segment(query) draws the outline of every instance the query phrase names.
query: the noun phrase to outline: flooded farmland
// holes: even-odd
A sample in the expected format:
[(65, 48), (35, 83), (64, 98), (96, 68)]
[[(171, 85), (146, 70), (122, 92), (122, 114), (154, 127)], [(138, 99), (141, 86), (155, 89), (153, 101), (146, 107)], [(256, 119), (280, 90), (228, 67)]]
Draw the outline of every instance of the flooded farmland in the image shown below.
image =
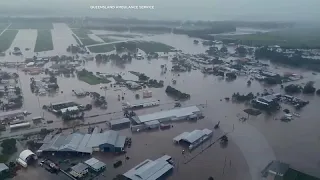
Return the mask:
[[(120, 66), (111, 62), (101, 63), (94, 61), (88, 61), (80, 66), (92, 72), (109, 73), (122, 73), (124, 79), (134, 79), (138, 77), (132, 75), (129, 71), (143, 72), (151, 78), (164, 81), (164, 87), (171, 85), (178, 89), (191, 95), (190, 100), (183, 102), (182, 106), (193, 105), (200, 105), (206, 118), (196, 123), (181, 123), (173, 124), (173, 128), (167, 131), (146, 132), (133, 134), (127, 130), (120, 131), (125, 135), (131, 136), (133, 140), (133, 147), (129, 149), (127, 154), (130, 158), (120, 169), (109, 168), (106, 172), (106, 176), (109, 180), (118, 173), (122, 173), (148, 158), (153, 160), (165, 153), (170, 155), (180, 162), (179, 168), (175, 170), (170, 179), (205, 179), (210, 176), (225, 180), (257, 180), (259, 169), (271, 160), (276, 159), (289, 163), (293, 167), (314, 175), (320, 175), (320, 136), (318, 132), (319, 122), (318, 106), (320, 102), (320, 97), (314, 96), (300, 95), (304, 99), (310, 101), (309, 105), (299, 112), (301, 117), (288, 123), (274, 119), (281, 116), (281, 112), (271, 115), (262, 114), (256, 117), (250, 116), (246, 122), (239, 122), (239, 116), (248, 116), (242, 111), (247, 107), (244, 105), (225, 101), (224, 97), (230, 97), (234, 93), (262, 92), (266, 88), (271, 88), (276, 92), (284, 92), (279, 86), (272, 87), (262, 86), (258, 81), (253, 81), (251, 86), (247, 87), (248, 76), (242, 76), (230, 82), (213, 75), (205, 75), (198, 70), (193, 70), (189, 72), (179, 73), (168, 72), (163, 74), (160, 66), (165, 64), (170, 70), (172, 66), (171, 59), (160, 59), (144, 60), (133, 59), (131, 63), (124, 64)], [(42, 124), (27, 130), (22, 130), (15, 132), (2, 132), (2, 136), (18, 135), (27, 131), (45, 128), (73, 127), (77, 122), (64, 122), (49, 112), (42, 110), (42, 106), (55, 102), (71, 100), (83, 104), (91, 103), (91, 98), (87, 97), (81, 98), (72, 95), (72, 90), (81, 89), (98, 92), (106, 96), (108, 107), (105, 111), (97, 108), (87, 112), (85, 116), (112, 113), (91, 118), (86, 118), (78, 123), (85, 124), (106, 121), (122, 117), (122, 102), (118, 100), (117, 96), (125, 92), (124, 101), (134, 100), (136, 92), (131, 91), (121, 87), (110, 87), (107, 91), (101, 90), (101, 85), (90, 85), (77, 79), (77, 77), (58, 76), (59, 92), (45, 96), (35, 96), (30, 89), (30, 78), (40, 79), (44, 74), (32, 76), (16, 69), (2, 69), (19, 73), (20, 81), (24, 98), (24, 104), (23, 109), (32, 113), (31, 117), (43, 114), (46, 120), (53, 120), (52, 124)], [(173, 146), (172, 138), (185, 131), (190, 131), (194, 129), (212, 128), (219, 120), (221, 124), (221, 129), (226, 132), (230, 132), (234, 128), (234, 132), (230, 133), (231, 141), (227, 148), (221, 148), (218, 143), (214, 145), (188, 164), (181, 163), (186, 159), (181, 154), (181, 148)], [(193, 43), (194, 39), (183, 35), (164, 34), (142, 37), (143, 40), (160, 42), (172, 46), (189, 54), (204, 53), (208, 48)], [(54, 50), (38, 54), (45, 56), (68, 54), (65, 49), (71, 44), (77, 44), (72, 36), (72, 32), (66, 24), (55, 24), (52, 31)], [(36, 30), (20, 30), (12, 44), (11, 49), (17, 45), (23, 50), (28, 47), (32, 49), (28, 52), (23, 51), (24, 56), (29, 56), (35, 44)], [(174, 99), (165, 94), (165, 88), (151, 88), (154, 98), (159, 99), (162, 105), (156, 108), (150, 108), (139, 110), (136, 114), (144, 114), (173, 108)], [(319, 75), (313, 75), (307, 71), (278, 66), (275, 70), (281, 72), (292, 71), (305, 77), (300, 82), (315, 81), (315, 87), (320, 88)], [(27, 178), (46, 179), (36, 173), (48, 174), (45, 172), (35, 172), (31, 169), (18, 175), (15, 179), (22, 179), (23, 174), (30, 174)], [(1, 61), (24, 61), (23, 57), (17, 57), (10, 54), (5, 57), (0, 57)], [(106, 162), (114, 161), (118, 158), (107, 154), (96, 154), (100, 159)], [(225, 174), (222, 174), (225, 158), (233, 163), (226, 168)], [(172, 79), (176, 80), (176, 84), (172, 85)]]

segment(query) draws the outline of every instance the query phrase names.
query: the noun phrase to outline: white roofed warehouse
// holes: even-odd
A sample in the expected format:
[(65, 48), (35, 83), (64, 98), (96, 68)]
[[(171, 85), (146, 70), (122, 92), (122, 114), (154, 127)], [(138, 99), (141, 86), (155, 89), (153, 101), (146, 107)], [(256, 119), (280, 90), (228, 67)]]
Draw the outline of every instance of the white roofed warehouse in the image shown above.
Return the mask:
[(119, 129), (126, 128), (130, 127), (131, 122), (130, 119), (126, 118), (121, 118), (123, 119), (118, 119), (109, 121), (109, 125), (111, 129)]
[(202, 130), (195, 130), (191, 132), (184, 132), (174, 138), (173, 141), (176, 143), (184, 143), (188, 145), (189, 150), (191, 150), (195, 148), (210, 138), (213, 134), (214, 133), (210, 130), (208, 129), (204, 129)]
[(132, 117), (133, 121), (137, 124), (142, 124), (151, 121), (159, 121), (161, 124), (161, 122), (172, 121), (186, 120), (191, 119), (196, 119), (203, 115), (202, 114), (201, 110), (196, 106), (191, 106), (189, 107), (177, 108), (169, 110), (157, 112), (155, 113), (145, 115), (137, 116)]
[(99, 172), (105, 169), (106, 168), (106, 164), (102, 162), (95, 158), (92, 158), (88, 160), (83, 163), (85, 164), (91, 169), (96, 172)]
[(153, 160), (148, 159), (142, 162), (122, 175), (125, 177), (129, 180), (158, 180), (162, 179), (170, 173), (173, 169), (173, 165), (169, 163), (169, 160), (171, 160), (171, 158), (167, 159), (171, 156), (164, 155), (166, 156), (160, 158), (153, 161)]

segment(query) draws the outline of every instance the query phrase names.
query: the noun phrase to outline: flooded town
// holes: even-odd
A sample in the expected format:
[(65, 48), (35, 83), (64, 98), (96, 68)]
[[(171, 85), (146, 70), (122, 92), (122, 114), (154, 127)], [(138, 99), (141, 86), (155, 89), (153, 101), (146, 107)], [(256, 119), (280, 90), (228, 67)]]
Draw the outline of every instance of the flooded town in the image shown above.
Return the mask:
[[(316, 180), (320, 178), (320, 136), (318, 132), (318, 106), (320, 102), (319, 50), (315, 44), (307, 45), (286, 41), (260, 42), (244, 39), (244, 36), (257, 36), (264, 33), (269, 35), (292, 27), (286, 24), (263, 29), (253, 28), (251, 24), (187, 24), (161, 23), (155, 22), (158, 26), (148, 26), (149, 22), (140, 22), (136, 24), (125, 20), (111, 20), (65, 18), (36, 20), (31, 18), (2, 18), (0, 25), (0, 108), (0, 131), (0, 179), (11, 179), (74, 180), (78, 179), (91, 180), (107, 179), (122, 180), (180, 179), (187, 180), (249, 180), (272, 179), (295, 180)], [(192, 30), (191, 26), (200, 26)]]

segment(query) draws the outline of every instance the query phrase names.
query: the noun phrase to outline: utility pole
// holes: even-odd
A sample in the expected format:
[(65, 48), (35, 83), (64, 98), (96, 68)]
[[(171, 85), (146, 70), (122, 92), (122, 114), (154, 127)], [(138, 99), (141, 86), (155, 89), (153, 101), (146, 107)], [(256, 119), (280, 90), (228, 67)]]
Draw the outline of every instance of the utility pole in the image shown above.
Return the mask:
[(224, 174), (226, 163), (226, 157), (227, 159), (226, 155), (225, 158), (223, 170), (223, 176)]

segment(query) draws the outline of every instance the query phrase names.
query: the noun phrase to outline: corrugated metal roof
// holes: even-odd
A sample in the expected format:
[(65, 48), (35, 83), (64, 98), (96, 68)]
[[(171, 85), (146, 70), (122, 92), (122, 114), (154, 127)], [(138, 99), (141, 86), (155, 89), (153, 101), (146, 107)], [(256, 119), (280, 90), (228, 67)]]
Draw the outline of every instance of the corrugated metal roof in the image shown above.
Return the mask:
[(119, 136), (116, 142), (115, 147), (121, 148), (124, 147), (125, 142), (126, 138), (125, 136)]
[(88, 167), (86, 164), (82, 163), (78, 163), (78, 164), (70, 168), (72, 169), (72, 170), (78, 173), (80, 173), (87, 169)]
[(92, 168), (96, 170), (98, 170), (106, 166), (106, 164), (102, 162), (95, 158), (92, 158), (84, 162), (86, 164)]
[(130, 123), (130, 119), (126, 118), (121, 118), (123, 119), (118, 119), (109, 121), (109, 122), (111, 126), (125, 123)]
[(103, 133), (90, 134), (72, 133), (74, 134), (65, 135), (59, 134), (52, 138), (49, 142), (45, 143), (41, 146), (39, 150), (48, 151), (74, 151), (87, 153), (91, 153), (93, 147), (97, 147), (103, 144), (109, 144), (118, 147), (123, 147), (126, 137), (124, 136), (119, 136), (119, 133), (115, 131), (110, 130)]
[(182, 117), (191, 115), (195, 113), (200, 112), (200, 109), (196, 106), (189, 106), (191, 107), (187, 107), (175, 109), (164, 111), (162, 111), (150, 114), (139, 116), (138, 117), (139, 121), (143, 123), (146, 122), (150, 121), (163, 119), (168, 118)]
[(167, 172), (173, 168), (173, 166), (166, 161), (160, 158), (154, 161), (148, 159), (139, 164), (124, 174), (123, 175), (133, 180), (156, 180), (158, 179)]
[(177, 136), (173, 139), (174, 141), (178, 142), (182, 140), (186, 141), (192, 144), (193, 143), (204, 136), (209, 136), (212, 132), (212, 131), (206, 128), (202, 130), (195, 130), (191, 132), (184, 132)]
[(184, 132), (174, 138), (172, 139), (177, 142), (178, 142), (182, 140), (182, 139), (188, 135), (189, 135), (189, 132)]

